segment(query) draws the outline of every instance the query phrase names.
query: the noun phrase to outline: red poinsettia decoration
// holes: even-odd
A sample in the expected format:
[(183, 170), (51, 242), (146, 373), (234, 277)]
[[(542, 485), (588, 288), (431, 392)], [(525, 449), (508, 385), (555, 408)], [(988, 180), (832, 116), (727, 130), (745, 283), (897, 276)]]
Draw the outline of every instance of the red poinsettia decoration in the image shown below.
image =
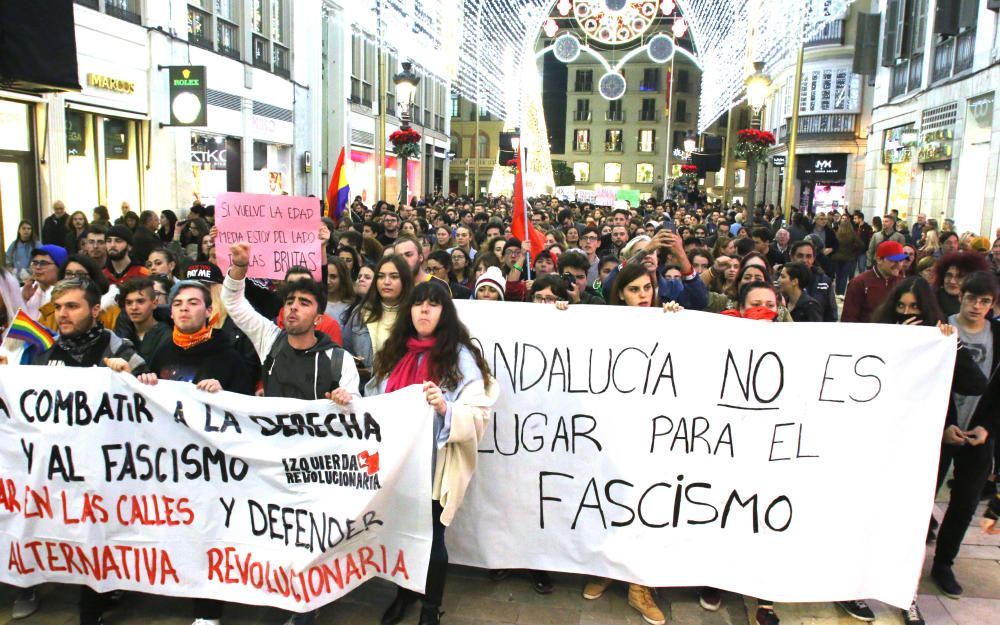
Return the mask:
[(407, 129), (405, 130), (398, 130), (390, 134), (389, 138), (390, 142), (396, 145), (408, 143), (417, 143), (421, 138), (421, 134), (412, 129)]
[(768, 148), (776, 143), (774, 134), (768, 131), (750, 128), (738, 130), (738, 138), (735, 147), (735, 153), (737, 157), (742, 160), (759, 160), (765, 157)]
[(508, 167), (511, 174), (516, 175), (518, 160), (516, 157), (511, 159), (506, 162), (506, 166)]
[(681, 172), (684, 174), (697, 174), (698, 170), (697, 166), (688, 164), (686, 164), (681, 166)]

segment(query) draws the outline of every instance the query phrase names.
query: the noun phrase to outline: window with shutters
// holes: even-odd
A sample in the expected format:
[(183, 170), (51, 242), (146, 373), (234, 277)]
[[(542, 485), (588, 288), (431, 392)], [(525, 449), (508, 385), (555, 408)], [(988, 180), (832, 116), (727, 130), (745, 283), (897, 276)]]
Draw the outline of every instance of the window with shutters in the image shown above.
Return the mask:
[(886, 9), (886, 20), (882, 64), (891, 68), (890, 77), (890, 98), (920, 89), (923, 83), (925, 50), (927, 38), (928, 20), (928, 0), (889, 0)]
[(932, 82), (943, 80), (972, 68), (974, 56), (979, 0), (954, 0), (953, 4), (948, 4), (945, 9), (939, 9), (935, 18), (935, 32), (940, 35), (934, 46), (931, 78)]

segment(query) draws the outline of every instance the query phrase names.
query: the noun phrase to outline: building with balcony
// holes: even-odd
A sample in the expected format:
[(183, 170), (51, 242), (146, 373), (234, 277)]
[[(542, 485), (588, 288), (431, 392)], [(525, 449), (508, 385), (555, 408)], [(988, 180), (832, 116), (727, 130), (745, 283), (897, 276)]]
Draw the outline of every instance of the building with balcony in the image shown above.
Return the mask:
[[(401, 107), (397, 105), (393, 77), (402, 70), (401, 62), (412, 61), (412, 70), (420, 77), (410, 114), (410, 126), (420, 134), (420, 157), (407, 160), (407, 194), (411, 200), (445, 189), (448, 179), (450, 81), (427, 70), (429, 59), (403, 56), (392, 45), (391, 37), (381, 50), (374, 35), (375, 24), (361, 21), (359, 8), (329, 0), (322, 0), (322, 63), (324, 68), (323, 99), (323, 143), (329, 158), (323, 165), (323, 175), (329, 180), (341, 148), (346, 148), (348, 177), (352, 196), (360, 196), (369, 207), (381, 199), (397, 205), (401, 187), (401, 164), (387, 138), (402, 126)], [(379, 136), (385, 139), (385, 160), (379, 166)], [(384, 106), (384, 126), (380, 110)]]
[[(871, 112), (871, 92), (865, 88), (865, 77), (853, 71), (855, 45), (862, 45), (856, 36), (862, 2), (855, 2), (847, 13), (828, 23), (821, 31), (804, 42), (802, 81), (799, 86), (800, 95), (795, 172), (788, 172), (782, 164), (787, 160), (789, 133), (792, 114), (795, 64), (791, 63), (783, 72), (772, 77), (772, 92), (754, 126), (773, 132), (777, 142), (765, 162), (759, 166), (754, 193), (754, 203), (772, 203), (779, 207), (792, 205), (807, 212), (862, 209), (865, 157)], [(783, 197), (786, 175), (795, 176), (793, 198)]]
[(864, 199), (866, 212), (877, 216), (894, 209), (907, 218), (922, 214), (936, 219), (953, 218), (957, 230), (975, 232), (992, 238), (1000, 223), (1000, 195), (996, 186), (1000, 167), (1000, 113), (996, 104), (996, 89), (1000, 82), (1000, 28), (998, 24), (998, 3), (987, 0), (909, 0), (879, 0), (867, 10), (881, 13), (880, 27), (873, 52), (874, 105), (867, 145)]
[[(89, 218), (95, 205), (108, 206), (114, 219), (125, 202), (132, 211), (173, 209), (183, 216), (195, 198), (211, 205), (220, 192), (239, 191), (263, 193), (320, 194), (323, 188), (317, 172), (307, 173), (304, 156), (319, 147), (312, 142), (318, 128), (319, 107), (310, 94), (321, 78), (318, 57), (310, 48), (319, 42), (307, 26), (319, 18), (319, 0), (292, 3), (288, 0), (196, 0), (168, 3), (137, 0), (77, 0), (72, 4), (80, 91), (39, 95), (0, 89), (0, 162), (0, 185), (4, 187), (3, 219), (4, 245), (15, 235), (20, 218), (38, 225), (54, 200), (63, 200), (70, 212), (81, 209)], [(207, 96), (197, 104), (207, 112), (204, 127), (171, 127), (169, 66), (204, 67)]]
[(454, 156), (450, 168), (448, 192), (464, 196), (482, 196), (488, 192), (490, 182), (498, 162), (500, 147), (500, 135), (504, 125), (504, 121), (482, 109), (473, 102), (453, 95), (450, 100), (451, 105), (450, 138), (450, 150)]

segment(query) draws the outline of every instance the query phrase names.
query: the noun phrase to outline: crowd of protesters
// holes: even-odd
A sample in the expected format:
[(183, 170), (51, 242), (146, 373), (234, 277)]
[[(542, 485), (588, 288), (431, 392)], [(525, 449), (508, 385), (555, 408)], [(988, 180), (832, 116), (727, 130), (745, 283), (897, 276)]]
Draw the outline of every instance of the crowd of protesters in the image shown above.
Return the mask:
[[(995, 242), (919, 215), (909, 224), (893, 211), (868, 222), (862, 212), (793, 213), (789, 222), (773, 208), (644, 201), (638, 206), (608, 208), (541, 197), (530, 202), (530, 226), (545, 238), (545, 248), (531, 255), (529, 245), (512, 234), (513, 208), (506, 198), (433, 197), (413, 205), (366, 204), (359, 198), (335, 221), (325, 216), (320, 233), (323, 260), (320, 281), (307, 267), (292, 267), (281, 282), (247, 278), (250, 245), (239, 243), (224, 251), (232, 260), (227, 276), (217, 267), (212, 206), (194, 205), (181, 220), (173, 211), (133, 213), (126, 203), (113, 223), (106, 207), (69, 214), (63, 202), (56, 202), (37, 239), (31, 223), (22, 222), (6, 256), (8, 269), (0, 281), (0, 325), (6, 327), (19, 308), (57, 334), (55, 346), (45, 351), (8, 339), (0, 350), (0, 358), (11, 364), (102, 366), (134, 375), (146, 385), (167, 380), (190, 382), (203, 390), (349, 402), (358, 396), (389, 392), (423, 380), (426, 400), (435, 410), (434, 542), (419, 624), (438, 624), (447, 563), (444, 534), (471, 476), (440, 451), (450, 445), (475, 453), (476, 435), (497, 397), (497, 385), (456, 313), (454, 299), (552, 304), (566, 310), (579, 305), (625, 305), (701, 311), (752, 320), (789, 323), (855, 322), (933, 326), (958, 337), (959, 351), (942, 442), (938, 487), (947, 481), (952, 495), (943, 519), (930, 519), (927, 542), (936, 541), (931, 578), (949, 598), (964, 593), (953, 572), (954, 560), (981, 498), (990, 499), (982, 530), (995, 532), (1000, 506), (996, 488), (1000, 387), (995, 375), (1000, 359), (1000, 237)], [(630, 584), (627, 601), (651, 625), (667, 621), (650, 588)], [(80, 625), (98, 624), (113, 595), (83, 589)], [(400, 589), (381, 624), (399, 624), (419, 595)], [(223, 602), (195, 600), (195, 625), (217, 625), (223, 617)], [(13, 618), (23, 618), (39, 608), (34, 589), (25, 589), (14, 604)], [(859, 621), (875, 620), (871, 608), (861, 599), (837, 603)], [(760, 625), (778, 624), (774, 604), (760, 600), (754, 619)], [(713, 588), (702, 588), (698, 599), (705, 610), (719, 610), (723, 595)], [(597, 600), (612, 581), (603, 579), (588, 581), (582, 596)], [(547, 573), (531, 571), (535, 591), (553, 592)], [(924, 623), (915, 602), (902, 616), (910, 625)], [(289, 623), (311, 624), (315, 613), (291, 615)], [(442, 483), (453, 493), (444, 506), (438, 500)]]

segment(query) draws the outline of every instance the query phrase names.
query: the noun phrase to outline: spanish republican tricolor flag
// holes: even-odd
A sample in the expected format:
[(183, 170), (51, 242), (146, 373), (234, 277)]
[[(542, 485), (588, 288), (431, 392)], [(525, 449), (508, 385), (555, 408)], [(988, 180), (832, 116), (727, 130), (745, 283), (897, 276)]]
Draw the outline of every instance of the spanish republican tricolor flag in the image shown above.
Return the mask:
[(52, 333), (46, 328), (34, 320), (21, 310), (19, 308), (13, 321), (7, 331), (6, 338), (11, 339), (19, 340), (37, 347), (42, 351), (46, 351), (52, 347), (55, 343), (55, 339)]
[(345, 164), (345, 149), (342, 148), (330, 181), (326, 196), (327, 214), (335, 223), (339, 223), (342, 215), (347, 209), (350, 191)]

